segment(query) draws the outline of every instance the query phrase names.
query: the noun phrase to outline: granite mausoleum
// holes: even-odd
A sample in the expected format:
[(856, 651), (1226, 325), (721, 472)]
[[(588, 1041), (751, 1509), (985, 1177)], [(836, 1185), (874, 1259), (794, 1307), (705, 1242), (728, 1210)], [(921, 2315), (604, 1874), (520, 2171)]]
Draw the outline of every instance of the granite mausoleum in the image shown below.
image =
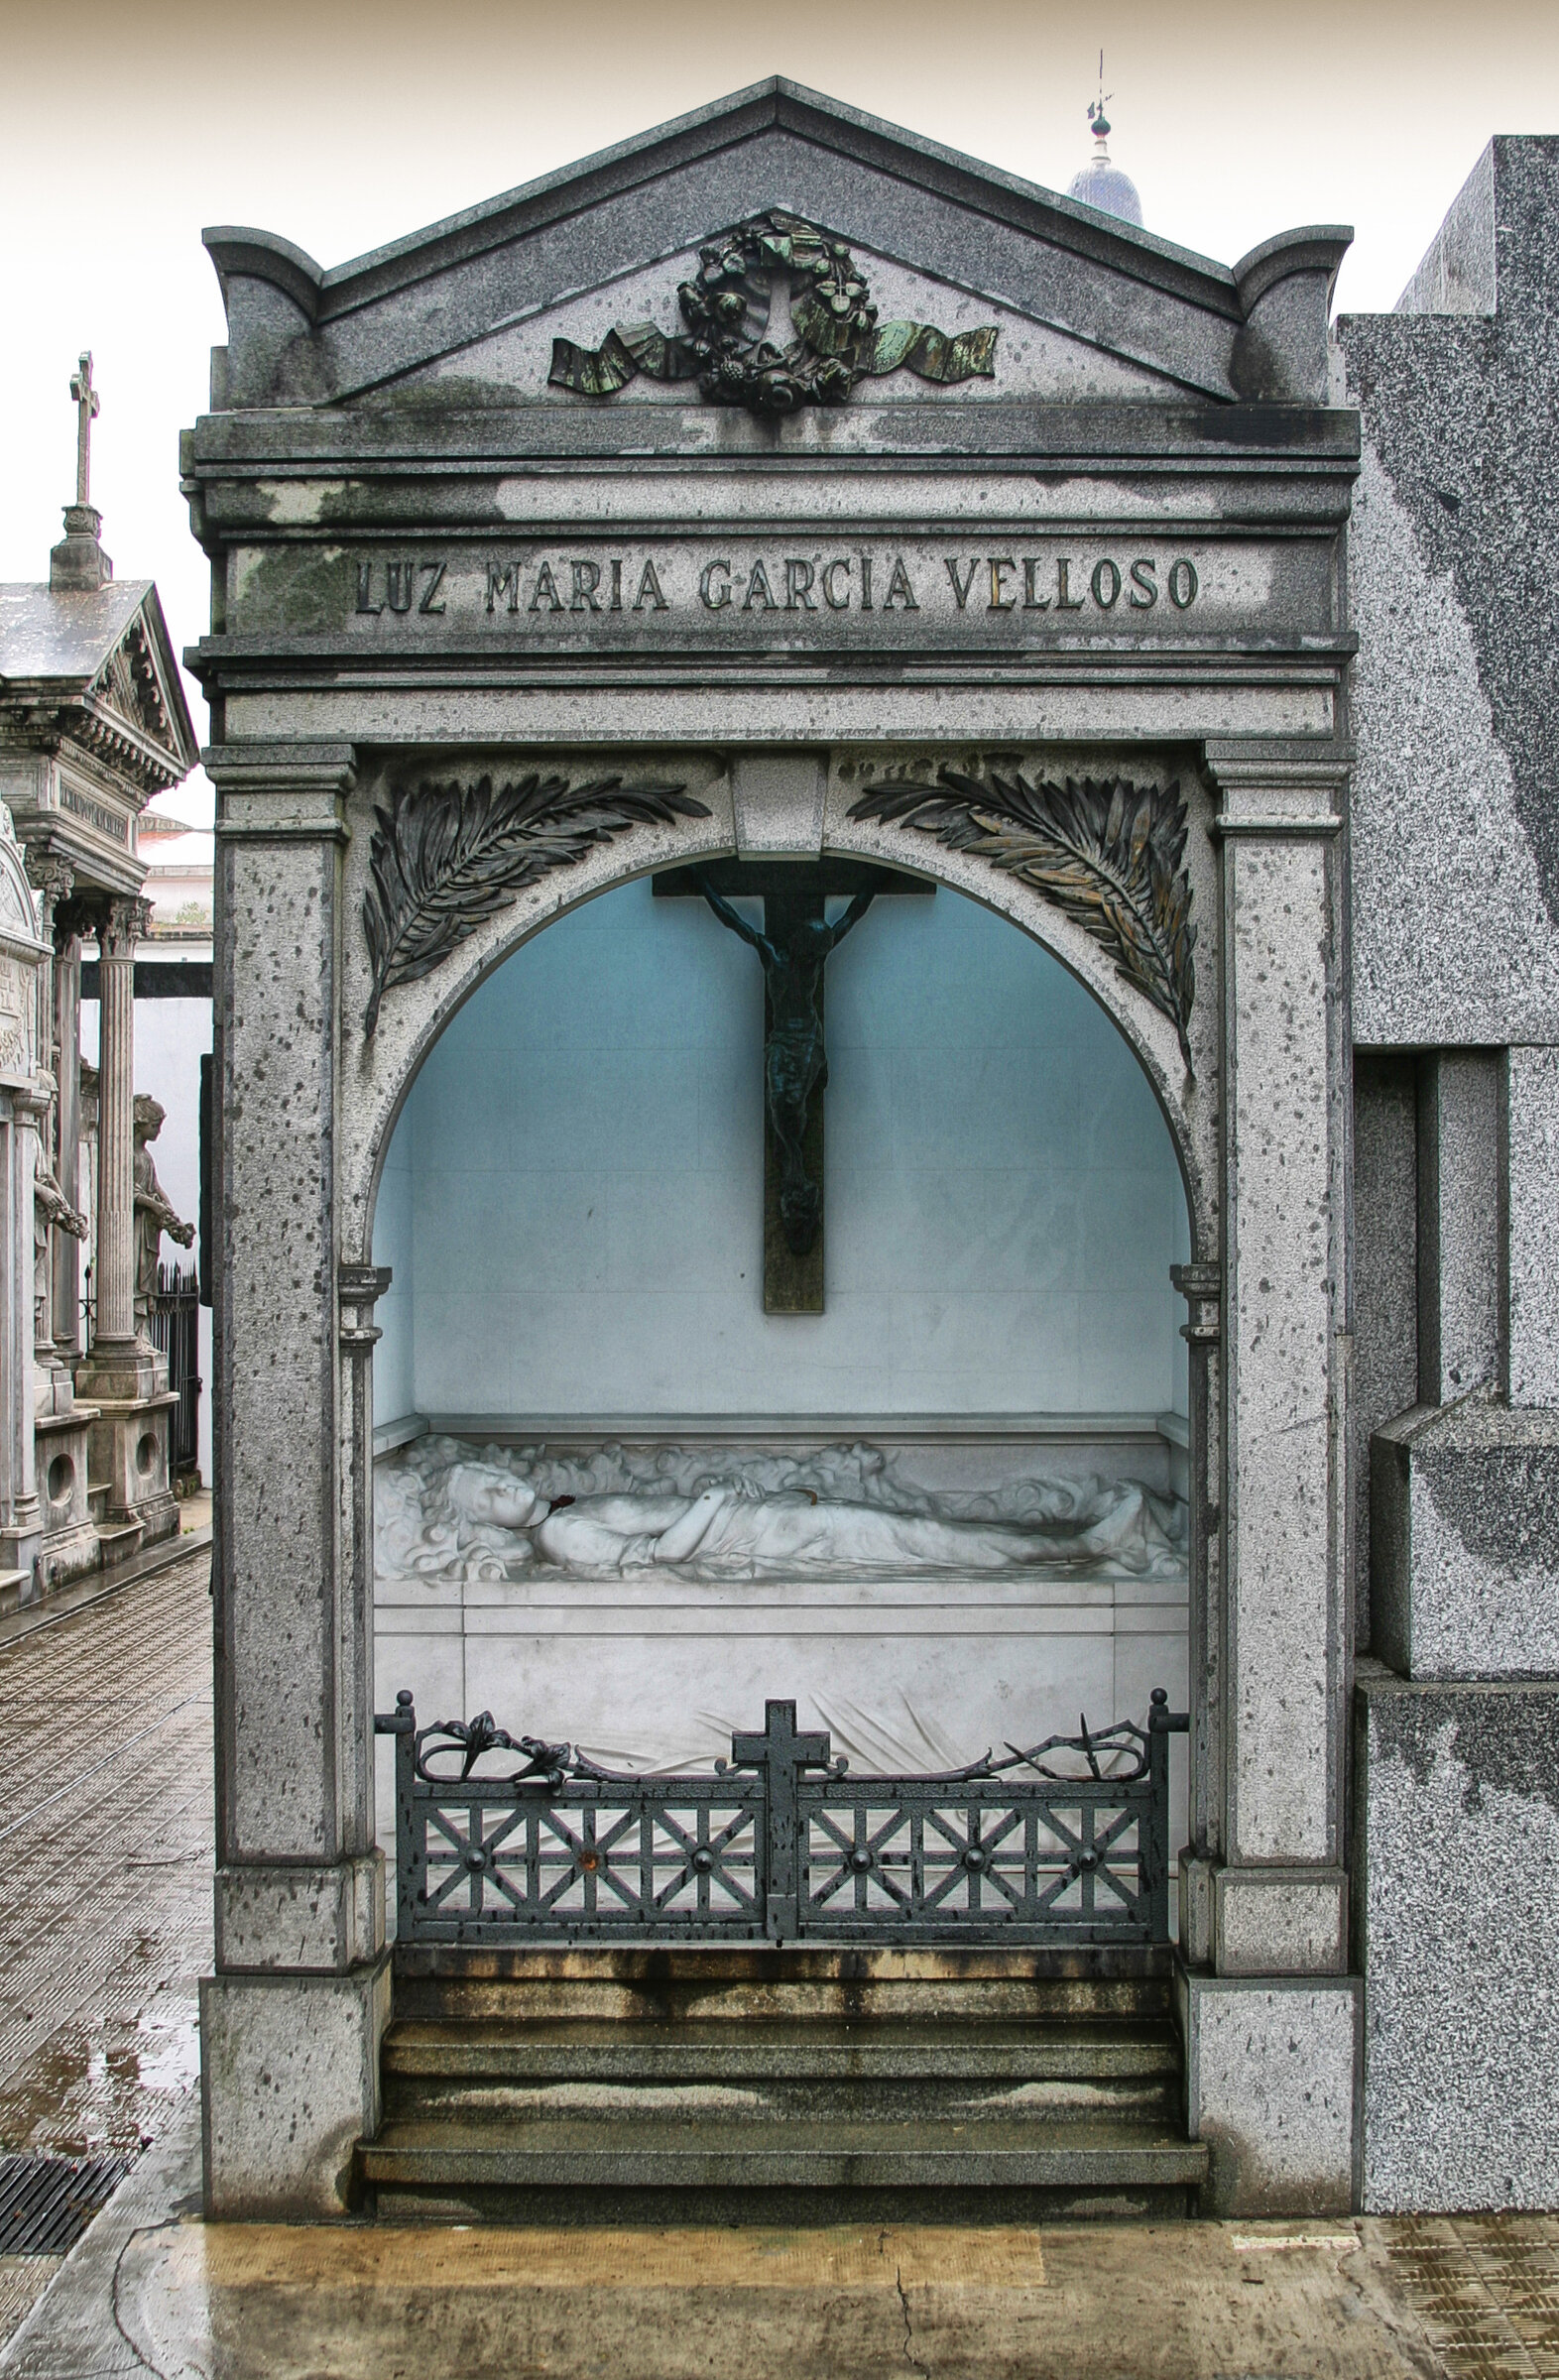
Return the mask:
[(216, 828), (217, 1964), (202, 1995), (207, 2203), (220, 2214), (690, 2212), (1317, 2211), (1555, 2203), (1559, 1641), (1559, 829), (1554, 825), (1553, 300), (1559, 278), (1559, 143), (1495, 141), (1394, 315), (1330, 319), (1345, 229), (1283, 233), (1229, 269), (777, 80), (328, 273), (270, 233), (208, 232), (230, 323), (183, 472), (215, 593), (194, 665), (212, 701)]

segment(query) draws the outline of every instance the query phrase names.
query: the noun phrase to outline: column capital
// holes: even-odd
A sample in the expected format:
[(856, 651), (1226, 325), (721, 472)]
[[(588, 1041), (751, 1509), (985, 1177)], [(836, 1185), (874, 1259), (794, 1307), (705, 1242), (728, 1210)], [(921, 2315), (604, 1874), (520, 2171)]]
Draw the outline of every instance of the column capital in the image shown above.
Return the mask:
[(338, 1337), (341, 1349), (360, 1357), (368, 1355), (382, 1336), (381, 1330), (372, 1323), (374, 1303), (390, 1286), (392, 1275), (390, 1267), (353, 1263), (337, 1267), (337, 1292), (342, 1314)]
[(1288, 740), (1211, 739), (1204, 748), (1206, 772), (1222, 802), (1209, 830), (1217, 837), (1274, 837), (1282, 839), (1336, 836), (1342, 827), (1342, 801), (1350, 773), (1351, 752), (1333, 745), (1319, 749)]
[(75, 871), (66, 861), (46, 850), (35, 853), (31, 847), (25, 847), (24, 856), (29, 883), (44, 895), (46, 939), (56, 909), (72, 892), (75, 881)]
[(355, 782), (356, 747), (341, 742), (255, 742), (210, 747), (203, 757), (218, 793), (218, 812), (214, 832), (219, 843), (347, 842), (351, 838), (339, 807)]
[(151, 902), (142, 895), (121, 895), (107, 902), (99, 929), (99, 952), (102, 959), (118, 959), (132, 956), (135, 943), (149, 934), (152, 910)]
[(1186, 1300), (1190, 1309), (1188, 1321), (1181, 1328), (1181, 1335), (1191, 1344), (1215, 1344), (1222, 1338), (1222, 1266), (1209, 1261), (1170, 1265), (1170, 1276), (1173, 1286)]

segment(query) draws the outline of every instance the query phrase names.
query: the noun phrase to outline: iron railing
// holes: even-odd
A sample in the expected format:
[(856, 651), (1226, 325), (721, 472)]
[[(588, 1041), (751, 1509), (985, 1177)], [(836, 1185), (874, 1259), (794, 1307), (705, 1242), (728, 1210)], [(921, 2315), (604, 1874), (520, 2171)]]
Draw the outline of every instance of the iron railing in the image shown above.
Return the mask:
[(193, 1471), (198, 1461), (198, 1409), (202, 1382), (198, 1368), (198, 1274), (192, 1263), (187, 1273), (178, 1263), (157, 1265), (157, 1291), (151, 1296), (148, 1328), (154, 1347), (169, 1360), (169, 1387), (179, 1393), (180, 1402), (174, 1418), (173, 1451), (175, 1476)]
[(398, 1936), (403, 1943), (498, 1946), (530, 1943), (741, 1941), (902, 1944), (1151, 1944), (1169, 1940), (1168, 1736), (1189, 1725), (1155, 1689), (1144, 1728), (1132, 1722), (1045, 1742), (942, 1775), (851, 1776), (824, 1731), (798, 1731), (794, 1702), (769, 1701), (764, 1733), (735, 1733), (730, 1757), (705, 1774), (631, 1775), (607, 1772), (567, 1745), (509, 1735), (489, 1716), (419, 1728), (410, 1693), (375, 1727), (396, 1737)]

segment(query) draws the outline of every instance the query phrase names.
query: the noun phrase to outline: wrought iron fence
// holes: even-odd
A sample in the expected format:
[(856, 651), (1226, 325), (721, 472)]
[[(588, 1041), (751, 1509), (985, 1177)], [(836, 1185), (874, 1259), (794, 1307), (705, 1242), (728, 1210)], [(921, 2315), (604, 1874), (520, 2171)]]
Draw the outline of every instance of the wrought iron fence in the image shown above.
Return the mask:
[(1144, 1728), (1131, 1722), (1044, 1742), (945, 1774), (851, 1777), (825, 1732), (797, 1730), (794, 1702), (769, 1701), (764, 1731), (733, 1734), (731, 1756), (706, 1774), (627, 1775), (601, 1769), (571, 1746), (508, 1735), (488, 1715), (419, 1728), (410, 1693), (375, 1727), (396, 1737), (398, 1933), (402, 1943), (489, 1945), (590, 1941), (1146, 1944), (1169, 1940), (1168, 1736), (1189, 1725), (1155, 1689)]
[(198, 1460), (198, 1407), (202, 1383), (198, 1368), (198, 1274), (192, 1264), (187, 1273), (177, 1263), (157, 1266), (157, 1288), (150, 1301), (149, 1332), (156, 1350), (168, 1359), (170, 1388), (179, 1394), (180, 1402), (174, 1417), (173, 1456), (176, 1475), (194, 1470)]

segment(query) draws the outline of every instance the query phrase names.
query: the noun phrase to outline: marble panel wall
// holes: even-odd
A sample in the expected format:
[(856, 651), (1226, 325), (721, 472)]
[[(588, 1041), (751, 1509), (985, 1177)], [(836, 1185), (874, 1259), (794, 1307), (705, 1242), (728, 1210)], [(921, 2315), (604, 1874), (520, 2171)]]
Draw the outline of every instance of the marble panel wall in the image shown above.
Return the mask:
[(386, 1423), (408, 1406), (436, 1415), (1159, 1411), (1184, 1403), (1184, 1365), (1168, 1265), (1187, 1252), (1185, 1205), (1167, 1131), (1138, 1064), (1102, 1011), (1042, 949), (959, 894), (882, 899), (831, 962), (828, 980), (827, 1313), (821, 1318), (765, 1318), (760, 1301), (761, 986), (756, 960), (696, 902), (659, 900), (643, 883), (613, 892), (550, 927), (498, 970), (453, 1021), (416, 1083), (386, 1164), (374, 1257), (395, 1266), (398, 1284), (381, 1306), (375, 1417)]

